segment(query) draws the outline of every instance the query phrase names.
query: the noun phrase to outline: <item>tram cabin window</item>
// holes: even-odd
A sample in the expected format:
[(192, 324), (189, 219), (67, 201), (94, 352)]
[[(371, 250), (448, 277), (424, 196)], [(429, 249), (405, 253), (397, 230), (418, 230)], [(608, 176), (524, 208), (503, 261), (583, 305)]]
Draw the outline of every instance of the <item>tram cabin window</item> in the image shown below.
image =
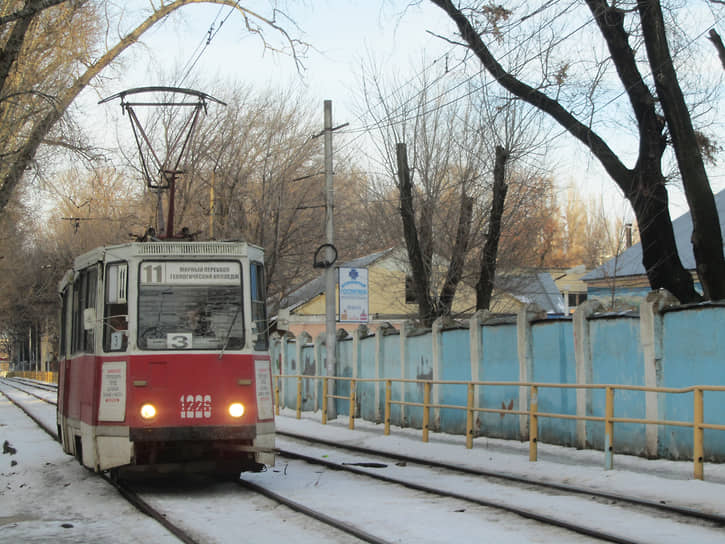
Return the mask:
[(152, 350), (180, 350), (191, 349), (228, 350), (241, 349), (244, 345), (244, 320), (242, 304), (241, 264), (234, 261), (145, 261), (140, 264), (138, 306), (138, 348)]

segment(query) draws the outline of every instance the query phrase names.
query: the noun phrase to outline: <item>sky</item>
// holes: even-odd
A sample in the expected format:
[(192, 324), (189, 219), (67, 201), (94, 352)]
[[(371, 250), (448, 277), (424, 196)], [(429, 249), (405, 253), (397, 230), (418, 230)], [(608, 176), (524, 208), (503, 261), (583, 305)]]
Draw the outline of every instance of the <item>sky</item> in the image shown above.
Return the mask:
[[(341, 146), (355, 150), (358, 131), (369, 123), (358, 115), (361, 62), (373, 58), (383, 69), (397, 74), (404, 81), (410, 81), (419, 69), (423, 58), (430, 65), (437, 59), (437, 69), (460, 55), (461, 48), (433, 34), (455, 37), (454, 26), (441, 10), (428, 1), (394, 0), (280, 0), (279, 4), (293, 23), (280, 18), (280, 23), (312, 46), (303, 60), (304, 69), (299, 70), (290, 57), (263, 50), (261, 40), (244, 31), (240, 14), (216, 5), (190, 5), (174, 13), (163, 26), (150, 30), (143, 38), (143, 46), (133, 48), (123, 55), (123, 68), (118, 77), (107, 81), (102, 91), (107, 96), (128, 88), (159, 84), (184, 86), (211, 85), (232, 80), (249, 83), (260, 89), (291, 86), (305, 88), (313, 104), (319, 104), (319, 119), (322, 126), (324, 99), (333, 102), (333, 126), (349, 123), (334, 145), (337, 151)], [(562, 194), (569, 183), (574, 183), (585, 197), (602, 198), (610, 213), (627, 221), (632, 221), (629, 207), (618, 188), (593, 157), (570, 137), (558, 138), (554, 152), (547, 156), (545, 166), (553, 169)], [(106, 123), (95, 123), (92, 131), (97, 142), (115, 146), (115, 132), (128, 133), (130, 129), (116, 102), (98, 106), (98, 92), (86, 92), (80, 100), (84, 109), (105, 116)], [(672, 219), (688, 211), (682, 189), (673, 185), (670, 192)], [(713, 190), (725, 188), (725, 177), (719, 168), (710, 167)], [(241, 3), (267, 14), (268, 0), (249, 0)], [(128, 4), (130, 10), (147, 6), (146, 0), (134, 0)], [(265, 34), (273, 44), (281, 44), (272, 31)], [(714, 63), (707, 70), (721, 70), (713, 53)], [(621, 139), (613, 139), (613, 145), (621, 145)], [(179, 81), (179, 72), (187, 77)], [(169, 74), (161, 79), (159, 73)]]
[[(392, 428), (391, 436), (383, 436), (383, 426), (356, 420), (356, 430), (349, 430), (343, 417), (323, 427), (317, 414), (295, 420), (293, 411), (286, 411), (276, 420), (278, 429), (326, 439), (438, 460), (452, 460), (472, 468), (492, 469), (505, 473), (635, 495), (725, 514), (725, 465), (705, 464), (705, 481), (692, 480), (692, 463), (650, 460), (615, 454), (615, 470), (603, 471), (603, 452), (539, 445), (539, 462), (529, 463), (527, 443), (477, 438), (472, 451), (464, 448), (464, 437), (431, 433), (430, 443), (422, 444), (419, 430)], [(112, 488), (81, 466), (0, 393), (0, 442), (7, 442), (16, 452), (0, 454), (0, 542), (44, 543), (51, 542), (160, 543), (175, 542), (164, 529), (126, 503)], [(394, 489), (384, 497), (370, 493), (379, 493), (379, 487), (363, 483), (352, 488), (346, 475), (321, 469), (314, 482), (303, 479), (294, 462), (280, 461), (274, 470), (244, 477), (302, 501), (318, 487), (327, 498), (331, 514), (346, 514), (354, 522), (368, 521), (367, 528), (374, 533), (385, 520), (396, 519), (396, 530), (401, 542), (497, 542), (519, 544), (534, 542), (583, 543), (585, 538), (565, 532), (554, 541), (541, 535), (550, 534), (516, 517), (488, 514), (492, 523), (472, 526), (469, 516), (461, 516), (461, 523), (450, 524), (450, 516), (440, 516), (441, 501), (421, 500), (419, 492)], [(265, 506), (269, 503), (237, 492), (233, 501), (220, 494), (218, 508), (211, 507), (215, 543), (238, 542), (242, 533), (248, 542), (293, 542), (301, 544), (342, 541), (338, 535), (312, 535), (299, 529), (307, 524), (300, 516)], [(705, 531), (693, 524), (686, 535), (668, 534), (665, 518), (653, 526), (651, 521), (621, 528), (628, 537), (645, 542), (678, 543), (689, 541), (701, 544), (721, 542), (722, 529)], [(194, 496), (202, 497), (205, 505), (213, 504), (204, 489), (188, 488), (189, 500), (181, 502), (186, 524), (208, 521), (204, 510), (195, 508)], [(476, 487), (475, 478), (467, 477), (468, 482), (454, 483), (464, 494), (472, 484), (482, 492), (494, 490), (501, 501), (521, 501), (516, 490), (500, 489), (494, 483)], [(31, 413), (46, 424), (55, 427), (54, 407), (36, 400), (30, 402)], [(600, 520), (594, 504), (580, 514), (607, 530), (613, 529), (611, 521)], [(179, 505), (173, 491), (151, 491), (154, 502)], [(24, 404), (23, 396), (0, 383), (0, 392), (6, 392)], [(556, 494), (548, 497), (546, 507), (557, 510)], [(290, 447), (281, 436), (277, 447)]]

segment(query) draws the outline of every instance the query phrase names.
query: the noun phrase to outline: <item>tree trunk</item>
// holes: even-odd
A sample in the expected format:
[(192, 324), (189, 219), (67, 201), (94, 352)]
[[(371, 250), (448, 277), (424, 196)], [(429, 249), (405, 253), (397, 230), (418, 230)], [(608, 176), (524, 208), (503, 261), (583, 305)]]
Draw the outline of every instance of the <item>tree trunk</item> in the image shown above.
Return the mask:
[[(639, 225), (644, 266), (652, 289), (665, 288), (681, 301), (696, 301), (702, 299), (694, 288), (691, 274), (683, 267), (677, 254), (670, 255), (676, 245), (668, 205), (668, 198), (664, 179), (659, 172), (659, 184), (650, 181), (657, 178), (658, 173), (642, 169), (638, 176), (640, 180), (637, 184), (643, 188), (628, 196)], [(671, 258), (663, 258), (668, 254)]]
[(19, 54), (26, 37), (27, 31), (35, 15), (40, 12), (43, 2), (39, 0), (27, 0), (23, 9), (24, 15), (20, 17), (15, 23), (4, 48), (0, 52), (0, 97), (4, 97), (3, 89), (11, 68), (15, 63)]
[(473, 210), (473, 198), (467, 195), (464, 189), (462, 190), (459, 220), (454, 244), (445, 282), (441, 290), (439, 309), (440, 315), (446, 315), (450, 314), (457, 287), (461, 280), (463, 273), (464, 264), (469, 242)]
[(400, 208), (407, 251), (412, 277), (413, 284), (419, 309), (419, 317), (425, 326), (430, 326), (437, 316), (434, 307), (430, 294), (429, 276), (424, 263), (424, 259), (419, 242), (416, 228), (412, 194), (412, 185), (407, 158), (407, 149), (405, 143), (397, 143), (396, 149), (398, 172), (398, 182), (400, 194)]
[(653, 71), (656, 90), (667, 121), (693, 222), (692, 244), (699, 278), (706, 300), (725, 300), (725, 261), (720, 223), (716, 206), (690, 116), (676, 74), (669, 51), (659, 0), (639, 0), (638, 7), (650, 65)]
[(476, 310), (489, 309), (494, 283), (496, 268), (496, 261), (501, 230), (501, 221), (504, 209), (505, 199), (508, 188), (505, 182), (505, 167), (508, 157), (508, 151), (501, 146), (497, 146), (494, 168), (494, 177), (492, 205), (489, 221), (489, 228), (484, 247), (481, 253), (479, 278), (476, 287)]

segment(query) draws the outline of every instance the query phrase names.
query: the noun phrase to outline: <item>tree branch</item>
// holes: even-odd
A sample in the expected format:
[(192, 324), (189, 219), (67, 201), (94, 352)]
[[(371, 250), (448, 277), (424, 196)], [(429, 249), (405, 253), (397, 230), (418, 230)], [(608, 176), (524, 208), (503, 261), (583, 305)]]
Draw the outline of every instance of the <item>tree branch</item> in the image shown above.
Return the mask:
[(722, 65), (725, 70), (725, 46), (719, 34), (715, 29), (710, 29), (708, 39), (713, 43), (717, 51)]
[(587, 146), (598, 159), (613, 179), (630, 189), (631, 179), (631, 172), (621, 161), (608, 145), (591, 129), (577, 119), (557, 102), (541, 92), (521, 81), (507, 71), (498, 63), (464, 14), (453, 4), (452, 0), (429, 0), (439, 7), (455, 22), (462, 37), (487, 70), (503, 87), (516, 96), (548, 114), (570, 133)]

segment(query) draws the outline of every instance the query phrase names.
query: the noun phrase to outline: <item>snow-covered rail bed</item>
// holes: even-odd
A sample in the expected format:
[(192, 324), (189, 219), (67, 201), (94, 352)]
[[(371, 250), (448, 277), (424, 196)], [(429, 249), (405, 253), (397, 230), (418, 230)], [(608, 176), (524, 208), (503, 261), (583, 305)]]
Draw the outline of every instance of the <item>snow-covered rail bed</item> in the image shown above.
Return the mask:
[(57, 386), (50, 384), (43, 384), (29, 380), (18, 378), (1, 378), (0, 383), (1, 383), (16, 390), (24, 392), (40, 400), (56, 405), (57, 401)]
[[(721, 542), (724, 536), (725, 517), (688, 508), (568, 486), (525, 481), (521, 478), (502, 479), (480, 471), (462, 470), (452, 464), (448, 468), (441, 463), (434, 465), (428, 461), (417, 462), (409, 456), (403, 456), (357, 448), (342, 447), (329, 442), (299, 439), (285, 433), (276, 440), (281, 453), (280, 464), (285, 456), (325, 466), (327, 470), (344, 470), (356, 473), (359, 478), (373, 478), (428, 494), (432, 497), (446, 497), (460, 501), (462, 505), (449, 511), (449, 526), (458, 526), (465, 516), (454, 516), (450, 512), (460, 513), (473, 511), (485, 519), (491, 508), (517, 514), (532, 521), (520, 524), (539, 525), (539, 531), (546, 531), (544, 526), (551, 525), (579, 533), (578, 539), (585, 535), (612, 542), (679, 542), (688, 537), (700, 542)], [(355, 482), (350, 485), (359, 490), (365, 488), (362, 482)], [(357, 491), (357, 504), (368, 496)], [(378, 498), (387, 497), (384, 491)]]
[[(123, 543), (171, 542), (202, 543), (274, 542), (293, 541), (297, 544), (357, 542), (347, 534), (279, 504), (255, 491), (232, 483), (219, 484), (202, 479), (180, 479), (156, 480), (144, 486), (125, 484), (120, 488), (124, 499), (108, 481), (82, 467), (71, 457), (62, 453), (54, 433), (55, 406), (11, 385), (3, 380), (0, 384), (0, 425), (5, 450), (1, 473), (5, 484), (0, 493), (9, 505), (0, 514), (0, 529), (16, 542), (70, 542), (89, 541)], [(129, 507), (128, 499), (139, 510)]]
[[(338, 448), (344, 430), (314, 426), (332, 434), (326, 443), (310, 444), (279, 433), (276, 447), (295, 455), (335, 463), (362, 473), (353, 474), (296, 459), (278, 458), (278, 465), (261, 474), (242, 474), (242, 480), (277, 494), (271, 499), (232, 483), (176, 481), (137, 488), (145, 502), (162, 512), (164, 518), (190, 535), (188, 542), (293, 541), (297, 544), (308, 542), (477, 542), (498, 539), (504, 542), (683, 542), (722, 542), (725, 531), (722, 525), (688, 517), (687, 513), (660, 512), (623, 502), (622, 497), (593, 498), (566, 490), (566, 486), (537, 491), (533, 481), (508, 482), (484, 477), (480, 473), (446, 469), (427, 460), (419, 464), (410, 455), (423, 450), (423, 444), (412, 442), (406, 458)], [(5, 467), (1, 474), (9, 480), (4, 495), (14, 503), (9, 518), (13, 535), (20, 541), (34, 541), (21, 531), (29, 518), (23, 509), (24, 497), (32, 498), (31, 487), (37, 494), (25, 509), (34, 515), (38, 504), (52, 496), (52, 506), (65, 507), (61, 519), (71, 518), (69, 523), (54, 525), (53, 538), (75, 534), (81, 526), (100, 536), (114, 534), (113, 542), (140, 542), (137, 531), (128, 531), (128, 517), (140, 516), (149, 541), (179, 541), (162, 527), (149, 528), (150, 519), (128, 506), (118, 509), (119, 493), (83, 469), (44, 433), (30, 430), (27, 417), (12, 414), (10, 403), (1, 403), (0, 431), (18, 453), (11, 458), (25, 467), (30, 443), (35, 457), (47, 455), (49, 460), (24, 472), (16, 467)], [(20, 392), (0, 379), (0, 391), (22, 400), (35, 419), (51, 429), (55, 429), (55, 406)], [(707, 482), (653, 481), (653, 489), (690, 488), (707, 498), (723, 486)], [(516, 507), (585, 527), (587, 536), (513, 513)], [(342, 526), (361, 530), (362, 540), (308, 517), (312, 511), (337, 521)], [(680, 507), (706, 510), (707, 501), (696, 503), (684, 492)], [(283, 430), (298, 430), (299, 422), (281, 416), (278, 421)], [(456, 449), (455, 454), (441, 458), (461, 468), (464, 450)], [(79, 487), (102, 485), (109, 490), (78, 493)], [(366, 473), (402, 480), (402, 484), (371, 479)], [(369, 444), (370, 440), (361, 440), (359, 434), (349, 434), (344, 441)], [(277, 500), (291, 500), (303, 508), (289, 510)], [(665, 503), (677, 504), (678, 494), (661, 495)], [(722, 514), (718, 501), (713, 498), (709, 512)], [(559, 472), (572, 474), (581, 467), (559, 466)], [(101, 516), (89, 515), (99, 510), (107, 513)], [(52, 490), (56, 482), (63, 486), (61, 490)], [(57, 529), (70, 523), (75, 529)], [(94, 499), (99, 495), (109, 508)], [(70, 503), (73, 515), (65, 515)], [(0, 517), (0, 529), (6, 521)], [(1, 459), (9, 462), (10, 454)]]

